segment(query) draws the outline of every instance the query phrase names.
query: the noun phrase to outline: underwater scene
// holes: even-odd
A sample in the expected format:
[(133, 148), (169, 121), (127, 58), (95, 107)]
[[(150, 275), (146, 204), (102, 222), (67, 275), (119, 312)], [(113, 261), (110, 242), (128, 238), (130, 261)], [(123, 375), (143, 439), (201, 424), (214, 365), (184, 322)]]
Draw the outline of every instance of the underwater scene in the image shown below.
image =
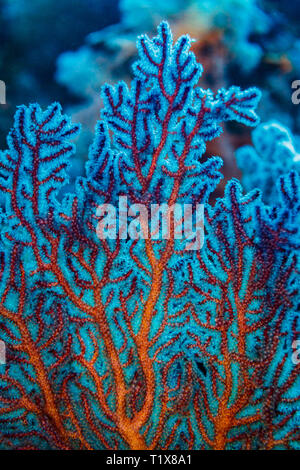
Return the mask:
[(295, 1), (263, 0), (0, 0), (0, 451), (111, 451), (104, 463), (143, 467), (142, 455), (152, 455), (151, 464), (190, 465), (204, 451), (300, 451), (300, 8)]

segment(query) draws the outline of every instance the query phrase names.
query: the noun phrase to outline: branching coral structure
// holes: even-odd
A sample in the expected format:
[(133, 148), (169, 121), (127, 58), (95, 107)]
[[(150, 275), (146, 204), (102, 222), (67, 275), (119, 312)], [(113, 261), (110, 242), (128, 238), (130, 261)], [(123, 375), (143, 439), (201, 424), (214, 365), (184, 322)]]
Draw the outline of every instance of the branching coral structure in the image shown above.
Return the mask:
[[(43, 112), (38, 105), (22, 106), (17, 110), (14, 125), (8, 137), (8, 149), (0, 154), (0, 190), (6, 207), (1, 212), (1, 270), (0, 337), (6, 348), (6, 364), (0, 366), (0, 448), (5, 449), (286, 449), (299, 447), (299, 364), (292, 362), (292, 345), (299, 333), (299, 175), (294, 171), (279, 176), (277, 183), (278, 202), (275, 207), (264, 204), (260, 191), (255, 189), (244, 195), (238, 181), (232, 180), (227, 184), (224, 196), (212, 206), (207, 200), (221, 179), (222, 160), (216, 156), (202, 162), (206, 142), (220, 136), (223, 122), (234, 120), (253, 127), (259, 122), (254, 110), (261, 94), (254, 88), (243, 91), (235, 86), (214, 94), (197, 86), (202, 70), (190, 48), (190, 38), (184, 35), (174, 45), (168, 23), (161, 23), (153, 40), (144, 35), (138, 38), (139, 59), (134, 66), (134, 78), (130, 87), (121, 82), (114, 86), (105, 85), (102, 92), (104, 106), (86, 166), (86, 176), (77, 178), (75, 191), (59, 200), (58, 192), (67, 181), (73, 146), (70, 142), (79, 130), (55, 103)], [(171, 222), (169, 238), (141, 237), (148, 227), (135, 221), (138, 212), (152, 204), (204, 204), (204, 243), (201, 249), (187, 249), (187, 240), (175, 238), (176, 224)], [(130, 224), (115, 238), (100, 238), (97, 229), (101, 218), (98, 209), (103, 203), (118, 207), (121, 196), (135, 213), (127, 212)]]
[(300, 156), (295, 147), (295, 143), (289, 130), (276, 121), (272, 121), (267, 123), (261, 124), (254, 130), (252, 136), (253, 146), (243, 146), (238, 149), (236, 153), (237, 163), (241, 170), (243, 175), (242, 182), (246, 190), (250, 190), (255, 187), (262, 190), (265, 202), (271, 205), (277, 200), (279, 195), (276, 186), (276, 182), (280, 176), (289, 171), (300, 172)]

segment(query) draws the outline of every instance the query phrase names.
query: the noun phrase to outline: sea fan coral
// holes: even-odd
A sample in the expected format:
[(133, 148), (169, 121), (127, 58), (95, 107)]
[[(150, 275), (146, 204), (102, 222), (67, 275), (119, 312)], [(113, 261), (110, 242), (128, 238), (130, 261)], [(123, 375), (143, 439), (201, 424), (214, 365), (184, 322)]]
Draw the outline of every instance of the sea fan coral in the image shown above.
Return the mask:
[(290, 171), (294, 171), (300, 173), (300, 155), (295, 148), (295, 144), (289, 130), (277, 122), (272, 122), (261, 124), (253, 131), (252, 136), (253, 146), (242, 146), (236, 153), (237, 163), (243, 174), (242, 182), (246, 190), (248, 191), (255, 187), (262, 189), (264, 201), (272, 205), (278, 200), (279, 193), (276, 187), (276, 182), (280, 176)]
[[(298, 176), (294, 171), (278, 179), (278, 207), (265, 206), (257, 189), (244, 196), (237, 180), (229, 182), (224, 195), (213, 207), (207, 201), (221, 178), (221, 159), (217, 156), (201, 162), (206, 142), (220, 135), (222, 122), (234, 120), (254, 127), (258, 121), (255, 110), (260, 94), (254, 87), (243, 92), (235, 86), (214, 94), (197, 86), (202, 70), (190, 49), (190, 38), (184, 35), (174, 45), (168, 24), (162, 22), (154, 39), (142, 35), (138, 40), (139, 59), (134, 66), (134, 78), (130, 88), (123, 82), (103, 88), (104, 107), (89, 154), (85, 177), (77, 178), (75, 192), (58, 201), (58, 190), (66, 183), (70, 157), (74, 150), (70, 141), (79, 130), (55, 103), (43, 112), (38, 105), (20, 106), (8, 139), (8, 150), (1, 153), (0, 190), (5, 201), (5, 210), (1, 214), (1, 340), (5, 343), (7, 361), (0, 376), (0, 417), (1, 447), (5, 449), (226, 449), (288, 448), (298, 446), (299, 366), (291, 361), (292, 345), (299, 330), (297, 261), (299, 253), (299, 219), (300, 201)], [(169, 238), (142, 237), (147, 228), (136, 216), (146, 206), (164, 203), (171, 207), (177, 204), (205, 205), (205, 238), (203, 249), (189, 249), (191, 240), (177, 239), (174, 213), (170, 214)], [(116, 207), (122, 198), (130, 208), (127, 225), (116, 239), (99, 237), (100, 207)]]

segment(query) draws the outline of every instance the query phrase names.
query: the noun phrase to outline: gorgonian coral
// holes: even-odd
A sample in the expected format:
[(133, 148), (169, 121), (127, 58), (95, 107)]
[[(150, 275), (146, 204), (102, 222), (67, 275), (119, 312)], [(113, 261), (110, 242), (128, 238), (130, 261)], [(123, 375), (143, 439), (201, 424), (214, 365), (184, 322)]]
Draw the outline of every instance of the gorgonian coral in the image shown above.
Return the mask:
[[(43, 112), (38, 105), (19, 107), (8, 141), (8, 150), (1, 153), (0, 191), (6, 203), (1, 215), (1, 339), (6, 345), (7, 362), (1, 373), (0, 418), (1, 448), (36, 449), (195, 449), (283, 448), (296, 447), (299, 436), (297, 421), (299, 366), (291, 361), (291, 346), (299, 330), (297, 260), (299, 252), (299, 177), (294, 171), (278, 179), (278, 206), (265, 206), (257, 189), (244, 196), (238, 181), (229, 181), (224, 196), (212, 207), (207, 201), (221, 178), (221, 159), (216, 156), (202, 162), (206, 142), (220, 135), (222, 121), (235, 120), (253, 126), (257, 123), (255, 109), (260, 93), (254, 88), (243, 91), (235, 87), (214, 94), (197, 86), (202, 69), (190, 51), (190, 38), (184, 35), (173, 45), (169, 26), (162, 22), (154, 39), (142, 35), (138, 40), (139, 59), (134, 66), (134, 78), (130, 88), (123, 82), (103, 88), (104, 107), (89, 154), (85, 176), (77, 179), (74, 193), (65, 195), (60, 203), (57, 196), (59, 189), (66, 183), (70, 157), (74, 150), (70, 141), (78, 131), (56, 103)], [(141, 237), (147, 227), (136, 218), (142, 207), (165, 203), (171, 208), (175, 203), (205, 204), (205, 241), (201, 250), (186, 249), (191, 240), (177, 239), (174, 212), (170, 213), (170, 237), (158, 239)], [(132, 209), (128, 213), (130, 226), (115, 239), (97, 237), (97, 229), (101, 216), (97, 208), (104, 203), (116, 207), (122, 195)]]
[(253, 146), (247, 145), (238, 149), (236, 153), (237, 163), (243, 174), (242, 182), (246, 190), (248, 191), (255, 187), (262, 189), (264, 201), (271, 205), (277, 202), (279, 194), (276, 186), (276, 182), (280, 176), (290, 171), (294, 171), (300, 174), (300, 156), (296, 149), (291, 135), (288, 129), (277, 122), (272, 121), (260, 125), (253, 131), (252, 136)]

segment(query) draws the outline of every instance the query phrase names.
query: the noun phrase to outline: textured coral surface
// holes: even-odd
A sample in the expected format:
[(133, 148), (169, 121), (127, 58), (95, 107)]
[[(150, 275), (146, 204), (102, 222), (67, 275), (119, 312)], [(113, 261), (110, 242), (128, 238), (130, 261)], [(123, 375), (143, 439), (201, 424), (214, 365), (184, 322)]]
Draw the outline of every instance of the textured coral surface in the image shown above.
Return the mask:
[[(168, 24), (162, 22), (154, 39), (142, 35), (138, 40), (139, 59), (134, 66), (134, 79), (129, 87), (121, 81), (114, 86), (104, 85), (102, 93), (104, 105), (86, 166), (86, 176), (77, 179), (74, 193), (59, 197), (59, 191), (67, 182), (74, 146), (71, 142), (79, 130), (55, 103), (43, 112), (38, 105), (19, 106), (8, 140), (8, 149), (0, 154), (1, 225), (0, 264), (1, 282), (0, 337), (6, 346), (6, 365), (0, 365), (0, 449), (278, 449), (299, 448), (299, 365), (291, 361), (292, 345), (299, 334), (299, 216), (300, 208), (299, 175), (293, 164), (274, 176), (275, 205), (265, 200), (255, 183), (246, 195), (238, 181), (232, 179), (226, 186), (224, 196), (211, 205), (208, 200), (221, 178), (222, 160), (216, 156), (202, 161), (207, 142), (220, 136), (223, 122), (234, 120), (253, 127), (259, 122), (254, 110), (261, 94), (254, 87), (244, 91), (234, 87), (214, 93), (198, 86), (202, 70), (190, 48), (190, 38), (184, 35), (174, 45)], [(205, 241), (201, 250), (186, 250), (186, 240), (175, 239), (172, 223), (170, 239), (155, 240), (129, 236), (103, 240), (97, 238), (98, 206), (106, 202), (116, 206), (120, 196), (127, 197), (128, 204), (205, 204)], [(281, 129), (260, 147), (263, 140), (258, 133), (254, 149), (249, 150), (253, 162), (262, 154), (268, 156), (267, 147), (277, 148), (279, 157), (285, 151)]]

